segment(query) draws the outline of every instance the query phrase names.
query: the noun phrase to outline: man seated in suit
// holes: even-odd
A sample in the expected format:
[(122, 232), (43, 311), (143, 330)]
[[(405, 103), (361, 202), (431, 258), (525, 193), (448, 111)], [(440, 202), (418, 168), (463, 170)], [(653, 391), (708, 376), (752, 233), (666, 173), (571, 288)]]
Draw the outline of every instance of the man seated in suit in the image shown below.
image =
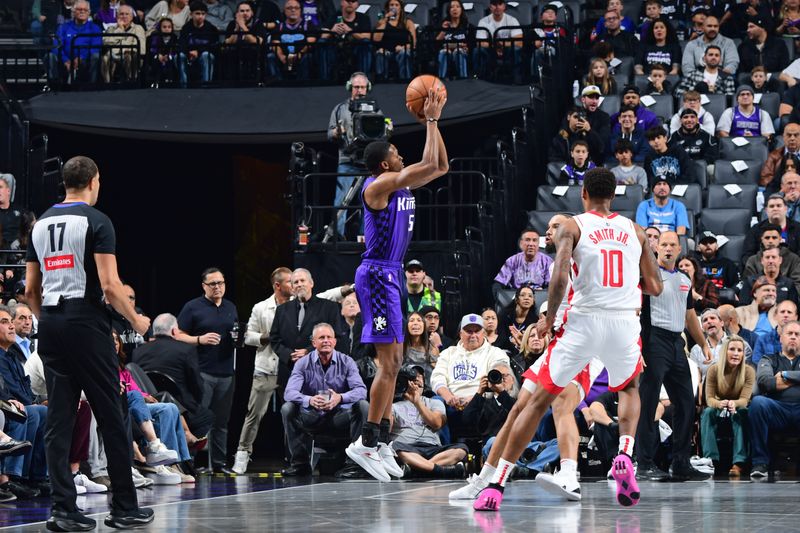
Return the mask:
[[(277, 307), (270, 332), (270, 342), (279, 359), (278, 378), (279, 385), (285, 385), (293, 366), (313, 349), (310, 342), (312, 331), (315, 325), (323, 322), (336, 325), (340, 323), (340, 308), (336, 303), (319, 298), (313, 293), (314, 281), (309, 271), (301, 267), (292, 272), (291, 283), (295, 298)], [(335, 335), (340, 346), (348, 346), (348, 340), (342, 332), (335, 330)]]
[(349, 431), (351, 442), (359, 437), (368, 414), (367, 389), (352, 358), (335, 350), (337, 341), (333, 327), (329, 323), (321, 322), (313, 326), (311, 352), (297, 360), (285, 389), (284, 402), (281, 412), (291, 457), (291, 466), (282, 473), (286, 476), (311, 475), (308, 450), (309, 431), (322, 432)]
[(176, 340), (175, 336), (179, 332), (176, 316), (166, 313), (157, 316), (152, 325), (155, 341), (140, 346), (134, 353), (133, 362), (140, 366), (145, 372), (157, 371), (167, 375), (175, 382), (177, 390), (175, 398), (186, 411), (183, 415), (192, 434), (202, 436), (207, 434), (213, 422), (213, 412), (202, 405), (203, 393), (203, 379), (199, 368), (197, 351), (195, 346)]

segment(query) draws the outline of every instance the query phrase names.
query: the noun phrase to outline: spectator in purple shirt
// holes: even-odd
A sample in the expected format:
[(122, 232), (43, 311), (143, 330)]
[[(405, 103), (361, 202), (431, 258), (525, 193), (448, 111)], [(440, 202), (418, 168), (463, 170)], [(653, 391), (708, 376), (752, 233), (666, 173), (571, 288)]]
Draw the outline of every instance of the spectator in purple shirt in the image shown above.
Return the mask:
[(503, 288), (518, 289), (524, 286), (529, 286), (533, 288), (544, 288), (549, 285), (550, 277), (549, 268), (553, 261), (551, 257), (538, 251), (540, 234), (532, 228), (526, 228), (521, 234), (519, 241), (520, 252), (508, 258), (494, 279), (493, 292), (495, 296), (499, 290)]
[(354, 361), (351, 357), (335, 350), (336, 336), (332, 326), (323, 322), (314, 327), (312, 335), (313, 351), (296, 362), (285, 389), (283, 406), (281, 412), (291, 458), (291, 466), (283, 471), (284, 476), (311, 475), (308, 450), (309, 432), (320, 433), (342, 432), (348, 429), (352, 442), (359, 437), (368, 412), (367, 390)]

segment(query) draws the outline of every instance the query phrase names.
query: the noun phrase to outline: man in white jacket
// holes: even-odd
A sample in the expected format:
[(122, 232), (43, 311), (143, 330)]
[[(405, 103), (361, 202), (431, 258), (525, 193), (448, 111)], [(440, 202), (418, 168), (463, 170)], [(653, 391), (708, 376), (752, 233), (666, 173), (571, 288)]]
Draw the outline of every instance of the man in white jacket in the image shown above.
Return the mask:
[(442, 397), (447, 405), (447, 417), (450, 430), (454, 434), (468, 426), (467, 421), (462, 420), (462, 412), (479, 388), (481, 378), (487, 375), (490, 370), (500, 363), (510, 366), (509, 358), (504, 351), (490, 344), (486, 339), (481, 316), (476, 314), (467, 314), (460, 321), (459, 341), (457, 345), (446, 349), (440, 354), (431, 376), (431, 385), (436, 394)]

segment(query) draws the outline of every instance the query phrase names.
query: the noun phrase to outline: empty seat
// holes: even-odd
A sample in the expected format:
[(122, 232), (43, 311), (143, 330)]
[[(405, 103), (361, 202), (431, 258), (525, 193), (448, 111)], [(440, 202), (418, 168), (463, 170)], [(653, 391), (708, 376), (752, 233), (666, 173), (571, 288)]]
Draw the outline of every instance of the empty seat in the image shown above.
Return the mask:
[[(674, 112), (674, 101), (672, 95), (648, 95), (655, 101), (650, 105), (645, 107), (661, 119), (664, 123), (668, 124)], [(647, 97), (643, 96), (643, 100), (648, 101)]]
[(738, 185), (740, 191), (733, 193), (726, 189), (724, 185), (712, 184), (708, 190), (707, 207), (712, 209), (721, 208), (726, 208), (749, 209), (752, 213), (755, 209), (755, 202), (758, 186), (755, 184), (744, 184)]
[(562, 161), (552, 162), (548, 163), (547, 170), (547, 180), (548, 184), (554, 186), (558, 184), (558, 180), (560, 176), (561, 170), (566, 163)]
[(706, 111), (710, 112), (715, 119), (715, 123), (718, 123), (721, 116), (724, 111), (728, 106), (726, 95), (713, 94), (704, 95), (710, 100), (702, 106)]
[(776, 93), (765, 93), (760, 95), (760, 99), (757, 105), (769, 114), (770, 118), (774, 119), (778, 116), (780, 101), (780, 95)]
[(687, 216), (689, 225), (687, 228), (686, 236), (690, 238), (694, 238), (696, 231), (696, 212), (687, 208)]
[(560, 211), (545, 211), (536, 210), (527, 212), (527, 226), (539, 232), (540, 236), (544, 236), (548, 226), (549, 220), (555, 215), (560, 213)]
[(700, 215), (700, 221), (701, 231), (711, 231), (716, 234), (729, 235), (745, 235), (750, 226), (751, 214), (750, 209), (711, 209), (707, 208), (702, 211)]
[(610, 95), (603, 98), (600, 104), (599, 108), (611, 115), (619, 111), (621, 101), (619, 96), (615, 95)]
[(612, 201), (611, 206), (612, 211), (634, 211), (634, 213), (645, 196), (640, 185), (632, 185), (628, 186), (622, 185), (617, 186), (617, 193)]
[[(549, 186), (539, 186), (537, 193), (537, 210), (579, 212), (583, 212), (583, 206), (581, 198), (581, 186), (561, 186), (564, 188)], [(557, 188), (560, 190), (565, 190), (565, 194), (561, 196), (552, 193)]]
[(692, 170), (696, 183), (699, 184), (702, 189), (706, 188), (708, 183), (707, 170), (707, 162), (703, 159), (698, 160), (692, 160), (693, 165)]
[(718, 184), (756, 184), (758, 181), (762, 164), (757, 161), (744, 161), (748, 168), (738, 171), (732, 166), (733, 161), (721, 160), (716, 160), (714, 170), (714, 182)]
[(632, 211), (624, 210), (619, 210), (621, 211), (616, 211), (619, 215), (627, 218), (634, 221), (635, 223), (635, 211), (631, 210)]
[(507, 306), (508, 307), (513, 300), (516, 292), (514, 289), (500, 289), (496, 296), (495, 309), (499, 316)]
[(679, 195), (675, 194), (677, 185), (671, 189), (671, 197), (683, 203), (687, 210), (690, 210), (696, 213), (700, 212), (702, 209), (702, 190), (700, 185), (696, 184), (688, 184), (683, 195)]
[(506, 13), (511, 16), (512, 16), (518, 20), (520, 24), (524, 26), (531, 25), (533, 21), (533, 12), (531, 3), (527, 2), (513, 2), (517, 4), (513, 6), (511, 2), (506, 2)]
[(718, 251), (718, 255), (729, 259), (738, 265), (741, 261), (745, 237), (745, 235), (724, 235), (728, 240), (725, 244), (719, 247)]
[[(720, 147), (720, 159), (731, 161), (738, 160), (744, 160), (765, 161), (769, 151), (766, 137), (728, 137), (719, 139)], [(747, 143), (739, 147), (736, 143), (741, 143), (743, 139)]]

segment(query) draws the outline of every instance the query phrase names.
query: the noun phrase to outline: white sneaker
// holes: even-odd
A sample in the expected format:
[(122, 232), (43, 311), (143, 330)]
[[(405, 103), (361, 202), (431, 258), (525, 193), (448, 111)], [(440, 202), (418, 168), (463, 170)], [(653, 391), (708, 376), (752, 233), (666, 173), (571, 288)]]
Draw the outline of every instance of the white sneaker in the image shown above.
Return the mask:
[(86, 494), (87, 490), (86, 487), (78, 485), (76, 481), (75, 486), (77, 495), (82, 495)]
[(141, 488), (148, 487), (153, 485), (153, 480), (147, 478), (142, 475), (136, 468), (132, 467), (131, 470), (132, 474), (132, 478), (134, 483), (135, 488)]
[(398, 478), (402, 478), (404, 474), (403, 469), (398, 464), (395, 458), (396, 454), (391, 446), (391, 443), (388, 444), (378, 443), (378, 449), (385, 471), (391, 476)]
[(155, 472), (147, 472), (144, 476), (151, 480), (152, 480), (155, 485), (176, 485), (182, 482), (180, 475), (172, 472), (163, 465), (155, 466)]
[(179, 461), (177, 452), (173, 450), (169, 450), (158, 438), (154, 441), (147, 444), (146, 462), (148, 466), (156, 466), (169, 464), (173, 464)]
[(245, 474), (249, 460), (249, 456), (250, 454), (246, 451), (241, 450), (236, 452), (235, 457), (234, 464), (232, 468), (233, 471), (238, 474)]
[(103, 485), (94, 482), (89, 479), (85, 474), (77, 473), (74, 477), (74, 482), (76, 487), (80, 487), (84, 488), (86, 493), (102, 493), (107, 492), (107, 487)]
[(539, 486), (550, 493), (564, 497), (570, 501), (580, 501), (581, 497), (580, 484), (575, 476), (561, 471), (554, 474), (541, 473), (536, 476), (536, 481)]
[(477, 474), (472, 474), (467, 480), (467, 485), (464, 486), (449, 493), (449, 499), (458, 500), (474, 500), (483, 489), (487, 487), (489, 483), (482, 478)]
[(172, 465), (165, 467), (171, 473), (179, 475), (181, 479), (181, 483), (195, 483), (196, 481), (194, 477), (190, 475), (185, 473), (181, 470), (177, 464), (176, 465)]
[(388, 482), (392, 480), (383, 465), (383, 461), (377, 447), (372, 448), (364, 446), (360, 436), (356, 441), (350, 444), (346, 449), (346, 454), (357, 464), (377, 480)]

